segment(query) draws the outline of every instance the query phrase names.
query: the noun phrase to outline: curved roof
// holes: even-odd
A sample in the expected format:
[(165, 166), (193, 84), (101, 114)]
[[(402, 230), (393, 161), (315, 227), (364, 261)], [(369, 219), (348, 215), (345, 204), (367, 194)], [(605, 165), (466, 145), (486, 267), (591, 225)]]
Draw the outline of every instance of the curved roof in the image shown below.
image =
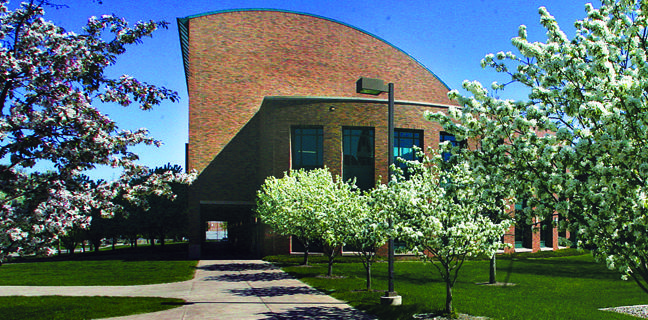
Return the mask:
[(430, 105), (457, 105), (446, 96), (449, 89), (435, 74), (402, 50), (371, 34), (340, 22), (309, 14), (277, 10), (248, 9), (211, 12), (178, 19), (180, 40), (189, 96), (189, 167), (203, 170), (256, 113), (266, 97), (307, 97), (370, 98), (356, 92), (356, 80), (361, 77), (378, 78), (395, 84), (395, 99), (402, 101), (415, 101)]
[[(178, 28), (183, 62), (185, 73), (185, 79), (188, 75), (188, 46), (189, 36), (188, 27), (190, 19), (206, 16), (231, 12), (253, 12), (258, 11), (281, 12), (308, 16), (329, 21), (352, 28), (358, 31), (380, 40), (397, 50), (408, 56), (412, 59), (418, 62), (416, 59), (401, 49), (378, 36), (364, 30), (343, 22), (333, 19), (313, 14), (288, 10), (261, 8), (252, 8), (248, 9), (234, 9), (214, 11), (192, 15), (185, 17), (177, 18)], [(449, 90), (450, 89), (445, 82), (441, 79), (432, 71), (419, 62), (420, 65), (433, 75)]]

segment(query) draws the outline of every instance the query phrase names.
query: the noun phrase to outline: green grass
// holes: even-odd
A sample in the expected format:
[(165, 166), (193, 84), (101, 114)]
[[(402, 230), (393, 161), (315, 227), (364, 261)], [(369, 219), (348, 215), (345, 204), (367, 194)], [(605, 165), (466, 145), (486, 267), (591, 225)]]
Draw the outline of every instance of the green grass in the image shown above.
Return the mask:
[[(633, 281), (621, 281), (618, 273), (609, 270), (597, 263), (589, 254), (573, 256), (574, 251), (566, 253), (542, 254), (557, 256), (552, 258), (537, 258), (543, 255), (522, 255), (498, 258), (498, 281), (515, 283), (515, 286), (486, 286), (476, 284), (488, 281), (488, 261), (483, 260), (467, 261), (461, 271), (454, 289), (454, 307), (457, 312), (489, 317), (495, 319), (637, 319), (629, 316), (597, 310), (600, 308), (648, 303), (648, 297)], [(334, 274), (347, 276), (341, 279), (328, 279), (320, 276), (326, 273), (325, 264), (318, 264), (311, 267), (292, 266), (284, 267), (288, 272), (319, 289), (383, 319), (411, 319), (413, 314), (437, 312), (442, 309), (445, 301), (445, 285), (432, 265), (419, 262), (397, 262), (395, 266), (395, 289), (403, 298), (403, 305), (399, 307), (380, 307), (379, 298), (384, 292), (360, 292), (365, 287), (364, 270), (360, 263), (343, 263), (334, 265)], [(386, 263), (377, 263), (374, 269), (374, 289), (386, 289), (387, 269)]]
[(183, 246), (170, 246), (166, 248), (125, 248), (113, 251), (57, 256), (45, 259), (27, 259), (17, 263), (3, 264), (0, 268), (0, 285), (55, 286), (119, 285), (138, 285), (163, 283), (183, 281), (192, 279), (197, 264), (197, 260), (187, 260), (181, 259), (187, 254)]
[(180, 299), (135, 297), (75, 297), (46, 296), (42, 297), (0, 297), (0, 313), (3, 320), (59, 319), (63, 320), (92, 319), (122, 316), (160, 311), (177, 307), (184, 302)]
[[(136, 285), (175, 282), (193, 279), (197, 261), (184, 259), (187, 251), (186, 244), (176, 244), (156, 247), (122, 248), (115, 250), (70, 255), (65, 254), (47, 258), (36, 258), (20, 259), (18, 263), (0, 265), (0, 285), (54, 286), (121, 285)], [(90, 319), (121, 316), (159, 311), (177, 307), (185, 302), (180, 299), (145, 297), (74, 297), (52, 296), (28, 297), (10, 296), (0, 298), (0, 319)]]

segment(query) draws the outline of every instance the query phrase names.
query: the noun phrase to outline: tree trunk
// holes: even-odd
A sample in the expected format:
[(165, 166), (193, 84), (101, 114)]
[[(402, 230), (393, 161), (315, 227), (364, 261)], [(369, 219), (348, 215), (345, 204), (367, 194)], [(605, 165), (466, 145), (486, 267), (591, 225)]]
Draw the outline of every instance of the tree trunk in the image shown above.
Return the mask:
[(451, 315), (452, 313), (452, 285), (450, 279), (446, 280), (446, 297), (445, 312), (447, 315)]
[(328, 261), (328, 271), (327, 275), (328, 277), (332, 277), (332, 273), (334, 257), (333, 255), (330, 255)]
[(371, 261), (367, 261), (365, 266), (366, 270), (366, 271), (367, 291), (371, 291)]
[(496, 254), (493, 254), (493, 255), (490, 260), (489, 284), (495, 284), (496, 282)]
[(303, 240), (302, 238), (296, 237), (294, 238), (297, 238), (304, 248), (304, 259), (302, 263), (302, 265), (307, 266), (308, 264), (308, 257), (310, 249), (310, 241), (308, 240)]

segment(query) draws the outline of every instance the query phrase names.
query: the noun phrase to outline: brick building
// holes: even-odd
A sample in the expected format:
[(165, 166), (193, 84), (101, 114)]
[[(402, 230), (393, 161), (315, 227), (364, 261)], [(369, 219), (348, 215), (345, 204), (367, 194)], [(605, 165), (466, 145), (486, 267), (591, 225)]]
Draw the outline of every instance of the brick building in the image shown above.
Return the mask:
[(395, 156), (410, 157), (412, 145), (437, 147), (443, 137), (440, 126), (423, 119), (423, 112), (443, 110), (456, 103), (447, 98), (448, 87), (430, 71), (406, 53), (375, 36), (346, 24), (313, 15), (275, 10), (233, 10), (202, 14), (178, 19), (182, 52), (189, 97), (189, 142), (187, 146), (187, 169), (199, 171), (199, 175), (190, 192), (190, 256), (197, 258), (201, 253), (206, 221), (227, 221), (229, 241), (240, 250), (260, 254), (287, 253), (294, 249), (289, 239), (273, 237), (254, 217), (255, 193), (268, 175), (280, 176), (291, 168), (326, 167), (345, 178), (357, 177), (359, 186), (370, 187), (381, 177), (387, 177), (387, 110), (385, 96), (374, 97), (356, 93), (356, 82), (360, 76), (383, 79), (395, 84)]

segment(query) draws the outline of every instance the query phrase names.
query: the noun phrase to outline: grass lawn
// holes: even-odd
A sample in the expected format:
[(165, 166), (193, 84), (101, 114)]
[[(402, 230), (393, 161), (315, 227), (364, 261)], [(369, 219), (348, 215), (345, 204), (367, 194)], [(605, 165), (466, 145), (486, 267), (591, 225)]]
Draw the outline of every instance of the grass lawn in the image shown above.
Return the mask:
[[(115, 250), (69, 255), (61, 255), (48, 258), (24, 259), (17, 263), (10, 263), (0, 266), (0, 285), (5, 286), (17, 285), (26, 286), (77, 286), (100, 285), (135, 285), (165, 283), (189, 280), (193, 278), (197, 261), (184, 259), (187, 253), (186, 243), (161, 247), (122, 248)], [(137, 297), (70, 297), (54, 296), (32, 297), (10, 296), (0, 298), (0, 319), (94, 319), (160, 311), (180, 306), (184, 301), (180, 299)]]
[(179, 245), (177, 246), (165, 246), (165, 248), (123, 248), (113, 251), (104, 251), (97, 253), (88, 252), (83, 254), (63, 255), (45, 259), (28, 259), (18, 263), (11, 263), (0, 266), (0, 285), (55, 286), (113, 285), (135, 285), (165, 283), (183, 281), (192, 279), (197, 264), (196, 260), (181, 259), (186, 256), (186, 246)]
[[(477, 285), (488, 280), (488, 261), (468, 261), (461, 270), (458, 280), (454, 288), (453, 302), (456, 312), (499, 319), (638, 319), (633, 317), (598, 310), (599, 308), (641, 304), (648, 304), (648, 295), (639, 289), (633, 281), (621, 281), (618, 273), (607, 270), (605, 266), (596, 263), (590, 254), (572, 256), (536, 259), (533, 255), (498, 259), (498, 281), (514, 283), (514, 286), (493, 286)], [(445, 301), (445, 286), (433, 265), (417, 262), (395, 262), (395, 289), (403, 298), (403, 305), (399, 307), (383, 307), (378, 301), (383, 292), (365, 292), (364, 269), (360, 263), (342, 263), (334, 265), (334, 274), (347, 276), (343, 278), (326, 279), (322, 277), (326, 272), (326, 264), (316, 264), (312, 267), (288, 266), (283, 269), (319, 289), (383, 319), (412, 319), (413, 314), (435, 312), (442, 309)], [(374, 289), (386, 290), (387, 286), (387, 263), (376, 263), (373, 271)]]
[(160, 311), (176, 307), (182, 304), (184, 300), (167, 298), (125, 297), (74, 297), (46, 296), (44, 297), (0, 297), (0, 313), (3, 320), (59, 319), (63, 320), (90, 319), (113, 317)]

